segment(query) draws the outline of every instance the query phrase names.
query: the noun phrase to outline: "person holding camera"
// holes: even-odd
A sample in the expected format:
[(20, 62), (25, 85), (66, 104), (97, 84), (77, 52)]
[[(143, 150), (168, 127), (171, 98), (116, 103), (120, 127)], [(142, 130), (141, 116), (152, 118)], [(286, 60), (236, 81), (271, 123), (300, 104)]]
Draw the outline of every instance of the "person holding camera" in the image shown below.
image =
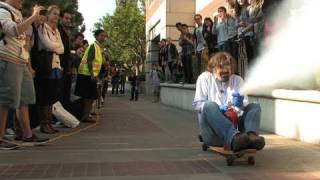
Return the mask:
[(239, 94), (243, 79), (239, 76), (232, 73), (232, 65), (234, 58), (229, 53), (223, 52), (218, 52), (209, 61), (207, 71), (201, 74), (198, 79), (196, 85), (196, 91), (193, 106), (198, 113), (200, 129), (200, 133), (205, 144), (209, 146), (223, 145), (234, 152), (237, 152), (246, 149), (255, 149), (259, 150), (263, 149), (265, 145), (265, 141), (263, 137), (259, 135), (259, 131), (261, 111), (260, 105), (255, 103), (247, 104), (247, 98)]
[(8, 150), (15, 149), (17, 146), (11, 143), (7, 142), (4, 138), (6, 124), (8, 112), (9, 109), (17, 109), (19, 117), (18, 120), (23, 132), (22, 141), (26, 142), (39, 143), (46, 142), (49, 140), (39, 138), (32, 133), (30, 126), (29, 114), (27, 105), (35, 103), (35, 91), (31, 73), (28, 68), (29, 58), (28, 50), (26, 47), (26, 31), (33, 22), (39, 19), (39, 12), (44, 7), (35, 6), (32, 15), (24, 20), (23, 19), (21, 12), (23, 1), (21, 0), (7, 0), (0, 3), (0, 23), (2, 27), (2, 31), (0, 43), (0, 122), (0, 150)]

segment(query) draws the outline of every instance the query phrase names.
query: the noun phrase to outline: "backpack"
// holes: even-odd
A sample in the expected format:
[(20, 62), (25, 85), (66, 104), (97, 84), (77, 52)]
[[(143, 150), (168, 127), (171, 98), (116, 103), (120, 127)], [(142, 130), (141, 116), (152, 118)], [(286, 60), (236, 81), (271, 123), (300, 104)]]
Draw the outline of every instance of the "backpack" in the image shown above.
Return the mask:
[[(3, 9), (9, 12), (11, 16), (12, 21), (16, 22), (15, 21), (15, 19), (14, 15), (7, 7), (1, 6), (0, 9)], [(4, 45), (8, 44), (7, 43), (4, 38), (5, 37), (5, 33), (2, 32), (0, 35), (0, 41), (3, 41)]]

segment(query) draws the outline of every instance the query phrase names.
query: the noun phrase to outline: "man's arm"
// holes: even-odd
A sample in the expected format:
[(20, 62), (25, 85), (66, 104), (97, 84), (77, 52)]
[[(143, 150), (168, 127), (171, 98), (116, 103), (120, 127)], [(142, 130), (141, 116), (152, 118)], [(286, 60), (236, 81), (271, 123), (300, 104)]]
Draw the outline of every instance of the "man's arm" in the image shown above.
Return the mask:
[(16, 28), (17, 32), (17, 36), (18, 36), (23, 33), (27, 31), (28, 27), (37, 19), (39, 18), (39, 14), (40, 10), (44, 9), (43, 7), (39, 6), (35, 6), (33, 10), (33, 14), (28, 18), (26, 20), (19, 24), (17, 24)]
[(202, 109), (206, 101), (207, 103), (208, 99), (208, 89), (209, 85), (205, 76), (203, 74), (201, 75), (200, 75), (198, 79), (196, 84), (196, 88), (195, 97), (192, 105), (195, 110), (199, 112), (202, 112)]
[(193, 36), (189, 33), (190, 34), (186, 34), (185, 38), (190, 44), (194, 45), (193, 42)]

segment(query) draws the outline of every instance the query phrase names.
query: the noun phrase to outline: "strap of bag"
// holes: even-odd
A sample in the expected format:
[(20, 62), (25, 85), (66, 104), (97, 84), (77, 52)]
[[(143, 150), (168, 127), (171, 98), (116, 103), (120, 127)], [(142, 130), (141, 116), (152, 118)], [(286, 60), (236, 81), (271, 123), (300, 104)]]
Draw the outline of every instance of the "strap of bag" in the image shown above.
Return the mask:
[[(2, 6), (0, 6), (0, 9), (3, 9), (10, 13), (12, 21), (16, 22), (15, 21), (15, 18), (13, 13), (6, 7)], [(4, 38), (5, 37), (5, 33), (1, 33), (0, 37), (0, 41), (4, 41), (3, 42), (6, 46), (7, 43)]]

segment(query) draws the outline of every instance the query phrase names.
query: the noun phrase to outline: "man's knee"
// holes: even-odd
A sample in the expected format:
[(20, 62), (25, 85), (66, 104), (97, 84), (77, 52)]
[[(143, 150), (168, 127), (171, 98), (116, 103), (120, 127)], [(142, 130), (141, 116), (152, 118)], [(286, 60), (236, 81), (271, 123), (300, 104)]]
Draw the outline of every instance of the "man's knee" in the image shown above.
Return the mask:
[(209, 101), (205, 103), (203, 107), (203, 112), (206, 112), (212, 110), (210, 111), (217, 109), (219, 109), (219, 107), (217, 103), (210, 101), (209, 103)]

